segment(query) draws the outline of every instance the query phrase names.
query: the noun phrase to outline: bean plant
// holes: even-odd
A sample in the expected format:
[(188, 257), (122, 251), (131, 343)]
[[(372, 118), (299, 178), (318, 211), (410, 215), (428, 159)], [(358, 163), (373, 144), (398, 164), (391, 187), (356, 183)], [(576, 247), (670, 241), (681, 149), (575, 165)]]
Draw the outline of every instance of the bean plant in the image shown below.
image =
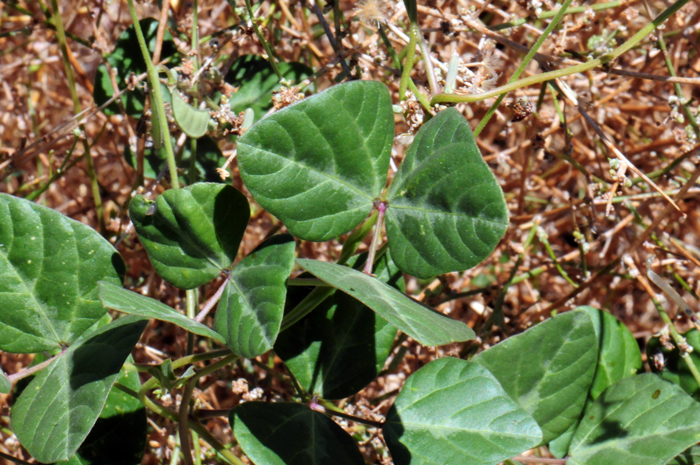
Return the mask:
[[(0, 350), (35, 355), (32, 366), (15, 375), (0, 374), (0, 392), (15, 394), (10, 427), (23, 447), (40, 463), (99, 464), (139, 464), (147, 438), (147, 413), (178, 422), (179, 445), (184, 463), (193, 464), (194, 437), (209, 443), (219, 463), (244, 464), (232, 444), (223, 444), (205, 427), (208, 417), (227, 416), (236, 443), (249, 462), (260, 465), (365, 464), (358, 443), (379, 435), (388, 450), (380, 451), (398, 465), (516, 463), (523, 453), (545, 447), (568, 465), (698, 463), (694, 445), (700, 441), (700, 389), (694, 376), (700, 361), (661, 336), (650, 343), (650, 358), (663, 349), (670, 363), (656, 373), (643, 372), (641, 352), (631, 332), (607, 311), (586, 306), (556, 315), (471, 357), (439, 357), (409, 375), (381, 421), (348, 414), (333, 402), (352, 397), (400, 362), (396, 342), (409, 338), (428, 348), (474, 340), (477, 334), (466, 324), (407, 296), (404, 275), (422, 279), (472, 268), (489, 256), (504, 236), (509, 220), (504, 194), (478, 148), (469, 125), (456, 108), (444, 108), (421, 125), (396, 172), (389, 177), (395, 125), (391, 95), (382, 82), (356, 80), (338, 84), (272, 113), (272, 92), (282, 83), (299, 82), (313, 73), (301, 64), (271, 64), (257, 56), (240, 57), (228, 79), (241, 88), (225, 101), (197, 87), (184, 87), (172, 64), (158, 67), (149, 59), (158, 24), (151, 19), (138, 22), (132, 7), (134, 22), (105, 61), (122, 73), (148, 73), (148, 85), (125, 92), (114, 88), (105, 65), (97, 72), (95, 98), (108, 112), (140, 117), (150, 94), (150, 138), (142, 171), (146, 178), (160, 178), (168, 171), (172, 187), (156, 196), (139, 194), (130, 199), (129, 214), (136, 234), (157, 274), (168, 284), (184, 291), (186, 312), (124, 287), (125, 265), (115, 247), (92, 228), (26, 199), (0, 193)], [(248, 401), (223, 412), (204, 408), (192, 400), (202, 378), (270, 353), (281, 358), (292, 391), (289, 402)], [(220, 134), (225, 122), (212, 120), (208, 104), (249, 115), (236, 134), (238, 168), (244, 186), (257, 204), (281, 222), (287, 232), (269, 236), (241, 260), (239, 250), (252, 214), (247, 195), (217, 178), (222, 154), (209, 134)], [(138, 363), (130, 355), (151, 319), (181, 328), (189, 334), (184, 356), (155, 364)], [(334, 261), (307, 258), (298, 246), (303, 241), (323, 242), (342, 238), (343, 249)], [(213, 282), (219, 283), (216, 308), (198, 308), (198, 289)], [(171, 136), (187, 136), (186, 153), (174, 157)], [(163, 57), (179, 60), (171, 36), (165, 35)], [(131, 146), (123, 154), (132, 166), (139, 164)], [(180, 400), (171, 409), (161, 400), (166, 394)], [(700, 349), (696, 330), (684, 342)], [(203, 79), (218, 81), (214, 68)], [(341, 425), (358, 424), (352, 435)], [(412, 85), (404, 72), (402, 87)], [(368, 252), (356, 253), (368, 241)]]

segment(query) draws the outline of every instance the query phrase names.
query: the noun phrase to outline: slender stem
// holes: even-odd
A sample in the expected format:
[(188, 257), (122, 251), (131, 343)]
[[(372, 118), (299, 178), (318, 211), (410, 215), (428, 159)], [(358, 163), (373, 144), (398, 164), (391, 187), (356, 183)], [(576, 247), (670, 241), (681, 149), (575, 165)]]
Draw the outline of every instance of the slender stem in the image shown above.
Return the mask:
[[(245, 0), (245, 2), (250, 21), (253, 27), (255, 33), (259, 40), (263, 46), (268, 56), (268, 61), (272, 67), (275, 73), (280, 81), (284, 79), (284, 77), (281, 72), (277, 64), (272, 48), (269, 43), (265, 38), (260, 29), (256, 21), (250, 0)], [(235, 4), (231, 5), (235, 7)]]
[[(53, 17), (61, 52), (62, 59), (68, 82), (75, 113), (78, 114), (82, 111), (69, 58), (69, 52), (64, 29), (57, 0), (51, 0), (51, 7), (53, 11)], [(91, 182), (91, 189), (100, 231), (103, 235), (106, 231), (104, 216), (104, 210), (99, 189), (99, 185), (92, 158), (90, 154), (90, 148), (86, 138), (82, 138), (82, 142), (88, 175)], [(80, 132), (85, 133), (85, 126), (80, 124)]]
[(365, 274), (372, 275), (373, 266), (377, 249), (381, 241), (384, 218), (386, 207), (386, 201), (380, 201), (377, 208), (378, 212), (378, 216), (377, 221), (374, 227), (373, 239), (369, 250), (369, 254), (363, 271)]
[(430, 50), (421, 31), (419, 26), (417, 26), (417, 40), (421, 53), (424, 64), (431, 93), (434, 95), (440, 92), (440, 89), (436, 79), (433, 64), (430, 55)]
[(372, 230), (373, 227), (376, 223), (378, 216), (377, 210), (375, 210), (365, 222), (358, 228), (350, 234), (343, 245), (340, 257), (336, 263), (344, 265), (356, 251), (358, 247)]
[(5, 376), (14, 384), (22, 379), (32, 375), (37, 372), (40, 371), (48, 366), (61, 356), (65, 354), (65, 349), (61, 353), (45, 361), (33, 366), (24, 369), (14, 374)]
[(490, 91), (479, 94), (446, 94), (442, 93), (432, 97), (431, 104), (472, 102), (476, 102), (518, 89), (542, 82), (584, 72), (608, 64), (637, 45), (658, 26), (685, 5), (690, 0), (678, 0), (648, 24), (622, 45), (610, 53), (593, 60), (566, 68), (543, 73), (515, 81)]
[[(509, 83), (515, 82), (525, 70), (541, 46), (555, 28), (559, 23), (565, 14), (572, 0), (564, 0), (556, 15), (523, 59), (520, 65), (510, 78)], [(507, 94), (503, 92), (496, 100), (489, 109), (474, 131), (474, 137), (477, 137), (484, 128)]]
[[(414, 64), (417, 39), (419, 31), (418, 25), (415, 23), (411, 23), (409, 29), (409, 42), (407, 46), (407, 52), (399, 86), (399, 97), (401, 101), (405, 99), (405, 93), (408, 86), (408, 82)], [(443, 95), (442, 93), (437, 95)]]
[(2, 458), (11, 462), (19, 464), (31, 465), (33, 465), (28, 462), (22, 460), (11, 455), (0, 452), (0, 458)]
[(223, 282), (215, 294), (207, 301), (202, 309), (196, 317), (194, 321), (201, 323), (204, 319), (217, 303), (220, 299), (225, 289), (230, 278), (227, 277)]
[[(618, 1), (574, 7), (566, 8), (566, 15), (579, 13), (583, 13), (589, 10), (595, 11), (599, 11), (607, 9), (616, 8), (626, 3), (632, 3), (625, 0)], [(527, 18), (520, 18), (515, 20), (497, 25), (489, 28), (494, 31), (506, 29), (519, 26), (526, 23), (531, 19)], [(538, 16), (537, 19), (545, 19), (553, 17), (558, 14), (560, 10), (549, 10)]]
[(343, 55), (340, 51), (340, 49), (332, 32), (322, 12), (316, 3), (312, 0), (310, 2), (312, 10), (317, 17), (332, 47), (340, 61), (341, 66), (346, 74), (349, 80), (352, 76), (351, 70), (347, 64)]
[(133, 4), (133, 0), (127, 0), (127, 3), (141, 51), (146, 64), (149, 84), (154, 102), (152, 104), (152, 111), (156, 112), (157, 117), (152, 120), (159, 122), (165, 149), (167, 162), (171, 179), (171, 184), (173, 188), (179, 188), (179, 183), (176, 163), (170, 134), (168, 121), (166, 116), (160, 81), (156, 70), (151, 59)]
[(358, 423), (367, 425), (376, 428), (381, 428), (385, 425), (383, 421), (379, 421), (371, 420), (349, 414), (339, 409), (334, 405), (323, 399), (318, 399), (319, 403), (318, 404), (311, 402), (310, 407), (314, 410), (329, 416), (336, 416)]
[(232, 354), (212, 364), (193, 375), (186, 384), (182, 394), (178, 416), (178, 428), (180, 439), (181, 447), (186, 465), (194, 465), (192, 459), (192, 447), (190, 443), (189, 410), (189, 405), (196, 386), (199, 379), (220, 369), (237, 359), (238, 355)]

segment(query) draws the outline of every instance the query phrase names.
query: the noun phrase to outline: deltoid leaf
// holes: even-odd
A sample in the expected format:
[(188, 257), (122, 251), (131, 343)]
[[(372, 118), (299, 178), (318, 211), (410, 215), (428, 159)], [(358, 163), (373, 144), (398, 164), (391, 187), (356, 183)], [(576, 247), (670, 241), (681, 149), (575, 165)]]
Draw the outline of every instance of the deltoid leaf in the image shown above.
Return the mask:
[[(107, 57), (107, 61), (113, 69), (117, 71), (116, 81), (121, 90), (127, 86), (125, 81), (131, 73), (138, 75), (146, 72), (146, 66), (142, 56), (134, 28), (130, 25), (121, 35), (117, 41), (114, 49), (111, 54)], [(113, 87), (105, 64), (99, 66), (95, 77), (94, 94), (94, 99), (97, 105), (102, 105), (114, 95)], [(138, 88), (132, 91), (128, 91), (121, 95), (121, 99), (128, 115), (138, 117), (142, 115), (144, 110), (145, 94)], [(143, 32), (149, 49), (152, 54), (155, 47), (158, 23), (155, 19), (147, 18), (138, 22)], [(161, 54), (163, 58), (170, 57), (177, 51), (170, 33), (166, 28)], [(119, 114), (120, 110), (115, 102), (104, 109), (107, 115)]]
[(236, 439), (247, 456), (257, 465), (363, 465), (365, 462), (354, 440), (335, 422), (321, 413), (313, 411), (304, 405), (296, 403), (277, 403), (245, 402), (231, 411), (229, 419)]
[[(389, 354), (397, 331), (395, 327), (359, 301), (338, 290), (306, 317), (285, 331), (281, 333), (275, 345), (275, 352), (284, 362), (301, 386), (308, 392), (326, 399), (341, 399), (354, 395), (375, 379), (382, 369)], [(404, 291), (403, 275), (386, 253), (376, 264), (374, 272), (378, 279), (400, 290)], [(290, 310), (312, 291), (313, 287), (289, 286), (286, 306)], [(365, 263), (366, 255), (352, 257), (350, 264), (357, 269)]]
[(511, 399), (491, 373), (479, 364), (453, 358), (443, 358), (431, 362), (410, 376), (389, 411), (383, 431), (395, 465), (495, 465), (503, 460), (516, 455), (536, 445), (541, 441), (542, 433), (534, 419)]
[[(609, 313), (587, 306), (583, 306), (578, 309), (588, 312), (592, 320), (598, 344), (598, 359), (596, 372), (588, 394), (587, 402), (594, 400), (609, 386), (622, 379), (636, 374), (642, 363), (639, 348), (632, 334), (622, 323)], [(552, 439), (548, 447), (550, 451), (555, 457), (562, 458), (566, 455), (569, 446), (580, 420), (580, 418), (557, 438)]]
[(58, 349), (64, 344), (70, 344), (107, 312), (97, 299), (97, 281), (104, 280), (119, 285), (125, 269), (122, 260), (111, 244), (90, 227), (43, 206), (5, 194), (0, 194), (0, 289), (0, 299), (3, 309), (0, 313), (0, 350), (19, 353), (33, 353)]
[[(210, 137), (206, 136), (197, 140), (195, 165), (197, 170), (197, 182), (207, 182), (220, 183), (224, 182), (216, 170), (224, 165), (226, 161), (216, 141)], [(144, 147), (144, 177), (155, 180), (161, 172), (167, 172), (166, 148), (156, 149), (149, 147)], [(188, 184), (188, 173), (192, 155), (190, 138), (185, 140), (181, 157), (176, 161), (181, 173), (179, 179), (182, 184)], [(137, 160), (135, 154), (131, 151), (129, 144), (125, 144), (123, 155), (127, 164), (137, 170)]]
[(34, 458), (41, 462), (48, 463), (69, 459), (83, 442), (97, 420), (123, 364), (149, 321), (128, 315), (100, 328), (72, 346), (48, 367), (39, 372), (20, 395), (11, 412), (11, 426), (18, 439)]
[(257, 123), (238, 140), (238, 161), (242, 179), (257, 202), (265, 209), (280, 219), (294, 236), (304, 240), (325, 241), (351, 230), (366, 218), (385, 185), (394, 133), (394, 123), (390, 95), (382, 83), (370, 81), (355, 81), (336, 86), (273, 114)]
[[(235, 60), (225, 79), (230, 84), (239, 89), (229, 97), (230, 108), (235, 113), (239, 113), (251, 107), (254, 111), (256, 122), (272, 107), (272, 92), (280, 89), (281, 84), (271, 65), (262, 57), (255, 55), (244, 55)], [(280, 62), (277, 66), (284, 78), (294, 83), (298, 83), (313, 74), (313, 70), (303, 64), (294, 62), (290, 63)]]
[(138, 194), (131, 202), (130, 215), (140, 239), (156, 271), (164, 280), (181, 289), (192, 289), (212, 280), (233, 263), (250, 216), (250, 210), (246, 197), (231, 186), (212, 183), (198, 183), (181, 189), (169, 189), (155, 200), (155, 212), (151, 212), (153, 204)]
[[(147, 419), (144, 405), (137, 399), (125, 393), (116, 387), (112, 387), (104, 407), (94, 426), (85, 440), (69, 461), (57, 463), (71, 465), (140, 465), (144, 454), (147, 436)], [(122, 368), (116, 381), (121, 384), (137, 392), (141, 386), (138, 372), (134, 369)]]
[(451, 108), (440, 112), (420, 129), (406, 154), (387, 196), (386, 229), (394, 260), (404, 272), (422, 279), (452, 271), (461, 271), (476, 266), (490, 254), (505, 233), (508, 222), (508, 211), (502, 191), (490, 169), (483, 160), (466, 120), (456, 109)]
[(599, 342), (599, 353), (597, 369), (590, 392), (590, 396), (594, 400), (608, 387), (620, 380), (635, 375), (642, 366), (642, 361), (639, 346), (633, 335), (622, 322), (609, 313), (590, 307), (582, 307), (592, 318)]
[(224, 339), (220, 334), (206, 326), (191, 319), (168, 306), (156, 300), (125, 289), (107, 282), (99, 282), (99, 298), (105, 308), (113, 309), (125, 313), (142, 317), (152, 318), (174, 324), (188, 331), (201, 336), (209, 337), (219, 342), (224, 343)]
[(532, 415), (542, 429), (544, 443), (557, 437), (577, 421), (583, 408), (595, 371), (598, 352), (596, 334), (590, 317), (586, 311), (573, 311), (558, 315), (529, 329), (522, 334), (509, 338), (478, 355), (472, 360), (488, 369), (498, 380), (508, 394), (526, 411)]
[(8, 394), (11, 392), (12, 388), (12, 383), (7, 377), (4, 372), (0, 368), (0, 393), (4, 394)]
[(320, 279), (351, 296), (373, 310), (390, 323), (423, 345), (430, 346), (436, 346), (469, 340), (475, 337), (473, 330), (463, 322), (452, 319), (425, 306), (376, 278), (345, 266), (313, 260), (303, 259), (297, 259), (298, 264)]
[(272, 237), (263, 243), (240, 262), (232, 271), (217, 308), (214, 326), (219, 333), (224, 336), (226, 345), (235, 353), (248, 358), (255, 358), (271, 349), (279, 333), (284, 310), (286, 294), (286, 281), (293, 268), (295, 256), (295, 242), (291, 236), (286, 234)]
[(206, 110), (202, 110), (194, 107), (185, 102), (180, 95), (178, 90), (171, 91), (172, 99), (172, 110), (174, 118), (178, 126), (188, 137), (195, 138), (199, 138), (205, 135), (209, 126), (210, 116), (210, 112)]
[(700, 441), (700, 406), (679, 387), (651, 373), (647, 373), (624, 379), (611, 386), (595, 401), (588, 406), (571, 444), (567, 465), (663, 465), (680, 453)]
[[(648, 341), (646, 349), (647, 357), (650, 366), (654, 372), (659, 373), (661, 377), (668, 380), (679, 386), (696, 400), (700, 400), (700, 387), (693, 376), (688, 367), (686, 360), (690, 360), (700, 370), (700, 332), (696, 329), (692, 329), (682, 335), (693, 350), (685, 360), (680, 357), (680, 353), (673, 340), (669, 337), (669, 342), (673, 348), (672, 350), (663, 346), (658, 336), (654, 336)], [(663, 359), (663, 367), (659, 368), (654, 361), (656, 358)]]

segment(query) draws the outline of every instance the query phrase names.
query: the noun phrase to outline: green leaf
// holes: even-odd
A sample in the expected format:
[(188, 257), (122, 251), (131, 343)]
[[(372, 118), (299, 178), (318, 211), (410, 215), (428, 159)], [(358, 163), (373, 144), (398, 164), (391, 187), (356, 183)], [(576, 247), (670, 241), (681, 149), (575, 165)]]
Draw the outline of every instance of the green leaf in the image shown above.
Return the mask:
[(389, 92), (382, 83), (370, 81), (355, 81), (336, 86), (273, 114), (257, 123), (238, 140), (238, 162), (242, 179), (257, 202), (266, 210), (280, 219), (294, 236), (304, 240), (325, 241), (351, 230), (366, 218), (385, 185), (394, 133), (394, 121)]
[(247, 456), (257, 465), (364, 465), (364, 459), (353, 439), (335, 422), (321, 413), (313, 411), (304, 405), (293, 403), (277, 403), (245, 402), (231, 411), (229, 419), (236, 439)]
[(399, 329), (423, 345), (430, 346), (436, 346), (473, 339), (475, 335), (471, 328), (462, 322), (447, 317), (425, 306), (376, 278), (344, 266), (314, 260), (298, 259), (299, 265), (323, 281), (355, 298), (373, 310)]
[(33, 353), (57, 349), (74, 341), (107, 312), (97, 300), (97, 282), (103, 280), (121, 285), (124, 270), (123, 261), (112, 245), (91, 228), (50, 209), (28, 201), (5, 194), (0, 195), (0, 297), (4, 310), (0, 312), (0, 350), (18, 353)]
[(635, 375), (642, 366), (641, 354), (637, 342), (632, 334), (623, 323), (609, 313), (590, 307), (581, 307), (591, 315), (599, 342), (599, 350), (598, 365), (594, 380), (590, 390), (590, 396), (594, 401), (606, 388), (622, 379)]
[[(326, 399), (341, 399), (354, 395), (375, 379), (382, 369), (389, 354), (397, 332), (396, 328), (359, 301), (338, 290), (306, 317), (281, 334), (275, 345), (275, 352), (285, 363), (300, 385), (308, 392)], [(386, 253), (375, 265), (375, 273), (378, 279), (400, 290), (404, 291), (403, 275)], [(287, 304), (289, 311), (312, 291), (313, 287), (290, 286), (288, 290)], [(350, 263), (356, 270), (364, 264), (367, 254), (351, 257)]]
[(201, 110), (190, 105), (180, 96), (179, 91), (175, 89), (171, 92), (172, 98), (172, 110), (174, 118), (178, 126), (188, 137), (195, 138), (200, 138), (206, 134), (209, 126), (210, 116), (210, 112), (206, 110)]
[(225, 343), (235, 353), (248, 358), (257, 357), (272, 348), (280, 330), (286, 296), (286, 281), (293, 268), (295, 256), (295, 242), (291, 236), (286, 234), (271, 237), (246, 257), (233, 269), (220, 300), (216, 313), (214, 326), (217, 331), (225, 337)]
[[(224, 183), (216, 170), (224, 165), (226, 161), (216, 141), (208, 135), (197, 140), (196, 158), (195, 163), (197, 171), (197, 182)], [(165, 148), (157, 149), (150, 147), (144, 147), (144, 178), (156, 179), (162, 171), (168, 171)], [(189, 183), (187, 172), (189, 171), (191, 160), (191, 139), (186, 139), (183, 147), (182, 154), (177, 161), (177, 166), (181, 173), (179, 177), (181, 183), (185, 185)], [(125, 144), (123, 155), (127, 164), (137, 170), (137, 160), (135, 154), (131, 151), (129, 144)]]
[(387, 196), (386, 229), (394, 260), (404, 272), (422, 279), (452, 271), (461, 271), (474, 267), (490, 255), (504, 234), (508, 223), (508, 211), (502, 191), (492, 172), (483, 160), (466, 120), (456, 109), (450, 108), (439, 113), (422, 126), (406, 154)]
[(246, 197), (231, 186), (212, 183), (199, 183), (180, 189), (170, 189), (157, 198), (155, 212), (150, 214), (149, 209), (153, 203), (138, 194), (130, 203), (130, 215), (140, 239), (156, 271), (164, 280), (181, 289), (191, 289), (209, 282), (230, 266), (237, 255), (238, 248), (250, 217), (250, 210)]
[(1, 369), (0, 370), (0, 393), (4, 394), (8, 394), (11, 392), (12, 388), (12, 383)]
[(388, 413), (383, 432), (395, 465), (494, 465), (538, 444), (543, 434), (534, 419), (511, 399), (491, 373), (479, 364), (453, 358), (442, 358), (429, 363), (409, 377)]
[(569, 452), (571, 456), (567, 461), (567, 465), (607, 465), (611, 464), (628, 465), (663, 465), (684, 450), (700, 441), (700, 406), (679, 387), (662, 379), (655, 374), (647, 373), (624, 379), (611, 386), (594, 402), (588, 406), (573, 439)]
[[(239, 89), (229, 97), (230, 108), (235, 113), (239, 113), (249, 108), (253, 109), (255, 114), (255, 121), (258, 120), (272, 108), (272, 101), (273, 91), (279, 90), (281, 86), (280, 81), (268, 61), (258, 55), (244, 55), (235, 60), (230, 70), (226, 75), (225, 81)], [(298, 83), (313, 74), (313, 70), (301, 63), (291, 63), (279, 62), (278, 67), (284, 78), (294, 83)]]
[[(653, 371), (659, 373), (661, 377), (679, 386), (696, 400), (700, 400), (700, 387), (688, 368), (686, 361), (681, 358), (679, 350), (671, 337), (666, 337), (673, 348), (674, 349), (670, 350), (662, 345), (658, 336), (654, 336), (647, 342), (646, 351), (649, 364)], [(700, 368), (700, 332), (696, 329), (692, 329), (682, 335), (693, 349), (686, 360), (691, 360), (699, 370)], [(664, 362), (662, 369), (659, 369), (653, 361), (658, 357), (662, 358)]]
[(542, 429), (544, 443), (558, 437), (577, 421), (583, 408), (595, 371), (598, 352), (596, 334), (589, 314), (584, 311), (573, 311), (558, 315), (529, 329), (522, 334), (509, 338), (478, 355), (473, 361), (484, 366), (495, 376), (509, 395), (527, 412), (532, 415)]
[(142, 317), (151, 318), (171, 323), (176, 325), (192, 333), (211, 338), (221, 343), (225, 342), (221, 335), (208, 327), (191, 319), (168, 306), (154, 299), (125, 289), (107, 282), (99, 282), (99, 297), (104, 307), (116, 310), (125, 313)]
[[(102, 412), (86, 439), (69, 461), (57, 463), (72, 465), (140, 465), (145, 451), (147, 436), (147, 419), (144, 405), (137, 399), (125, 393), (116, 387), (112, 387)], [(134, 369), (122, 368), (116, 381), (121, 384), (137, 392), (141, 386), (138, 372)]]
[(39, 372), (19, 397), (11, 411), (11, 426), (18, 439), (34, 458), (41, 462), (48, 463), (69, 459), (83, 442), (97, 420), (123, 364), (145, 328), (148, 320), (127, 316), (102, 327), (71, 347), (48, 367)]
[[(121, 90), (127, 86), (125, 81), (131, 73), (138, 75), (146, 72), (146, 66), (141, 52), (133, 25), (123, 32), (117, 41), (114, 49), (107, 59), (111, 67), (117, 71), (116, 81)], [(102, 105), (113, 96), (114, 92), (106, 66), (104, 64), (99, 66), (96, 75), (93, 95), (96, 105)], [(144, 111), (145, 94), (138, 87), (134, 90), (126, 92), (120, 96), (128, 116), (140, 117)], [(147, 18), (138, 22), (144, 34), (149, 51), (152, 53), (155, 47), (158, 23), (155, 19)], [(176, 51), (172, 35), (166, 30), (164, 35), (161, 58), (171, 57)], [(120, 110), (115, 101), (103, 111), (108, 115), (120, 114)]]

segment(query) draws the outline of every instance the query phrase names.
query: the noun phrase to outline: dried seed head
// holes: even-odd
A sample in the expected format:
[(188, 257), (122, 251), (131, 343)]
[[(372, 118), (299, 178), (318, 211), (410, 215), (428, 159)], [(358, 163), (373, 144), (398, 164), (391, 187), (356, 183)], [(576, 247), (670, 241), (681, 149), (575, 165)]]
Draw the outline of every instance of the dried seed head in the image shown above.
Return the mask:
[(359, 19), (362, 22), (366, 24), (376, 24), (385, 22), (387, 18), (386, 8), (385, 3), (381, 0), (364, 0), (360, 2), (355, 10), (355, 14)]

